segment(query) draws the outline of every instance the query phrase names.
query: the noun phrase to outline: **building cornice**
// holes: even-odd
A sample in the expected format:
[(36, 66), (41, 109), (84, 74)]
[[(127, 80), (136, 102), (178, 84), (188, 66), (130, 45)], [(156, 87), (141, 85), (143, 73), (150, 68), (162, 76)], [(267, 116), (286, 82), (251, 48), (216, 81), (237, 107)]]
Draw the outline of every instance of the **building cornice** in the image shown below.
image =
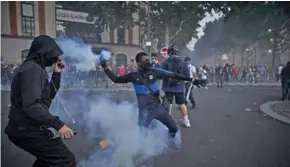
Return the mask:
[[(124, 44), (108, 43), (103, 43), (89, 39), (83, 41), (86, 42), (84, 43), (99, 45), (106, 45), (117, 46), (132, 47), (136, 47), (144, 51), (145, 51), (145, 49), (138, 45), (130, 44)], [(5, 34), (1, 34), (1, 37), (4, 38), (22, 39), (33, 40), (34, 38), (35, 37), (23, 36), (16, 36)]]

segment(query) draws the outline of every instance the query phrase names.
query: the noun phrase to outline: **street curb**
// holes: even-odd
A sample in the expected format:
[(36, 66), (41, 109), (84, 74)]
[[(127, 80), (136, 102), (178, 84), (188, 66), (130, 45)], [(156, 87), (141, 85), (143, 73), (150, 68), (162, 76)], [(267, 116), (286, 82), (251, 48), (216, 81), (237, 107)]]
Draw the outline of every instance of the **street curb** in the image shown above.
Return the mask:
[(280, 101), (269, 101), (271, 102), (267, 102), (261, 105), (259, 106), (261, 107), (259, 107), (262, 112), (271, 117), (277, 120), (287, 124), (290, 124), (290, 119), (282, 116), (272, 111), (272, 109), (270, 107), (271, 105), (279, 103), (283, 103)]

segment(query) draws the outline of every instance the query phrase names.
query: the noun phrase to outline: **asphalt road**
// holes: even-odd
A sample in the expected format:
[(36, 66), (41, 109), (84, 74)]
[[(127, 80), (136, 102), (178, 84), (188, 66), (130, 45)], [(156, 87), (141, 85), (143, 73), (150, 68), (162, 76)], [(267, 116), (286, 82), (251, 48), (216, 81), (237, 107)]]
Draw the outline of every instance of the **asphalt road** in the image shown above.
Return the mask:
[[(197, 109), (190, 111), (190, 118), (192, 127), (188, 129), (182, 129), (182, 147), (180, 152), (169, 153), (155, 158), (154, 163), (154, 167), (230, 167), (290, 167), (290, 126), (281, 123), (263, 115), (259, 110), (259, 105), (268, 101), (280, 99), (280, 90), (278, 87), (266, 86), (261, 87), (245, 86), (244, 87), (234, 86), (226, 87), (222, 89), (218, 89), (211, 85), (208, 90), (203, 90), (197, 94)], [(1, 134), (1, 151), (2, 167), (28, 167), (33, 163), (34, 158), (16, 147), (9, 142), (5, 134), (3, 134), (3, 129), (7, 122), (7, 115), (9, 100), (9, 92), (2, 91), (1, 108), (2, 109)], [(70, 149), (76, 153), (78, 160), (82, 159), (90, 150), (90, 144), (86, 143), (81, 137), (77, 136), (67, 143)], [(116, 99), (120, 101), (131, 97), (130, 101), (134, 100), (131, 95), (122, 93), (122, 98)], [(177, 121), (180, 117), (180, 113), (175, 109), (173, 115)]]

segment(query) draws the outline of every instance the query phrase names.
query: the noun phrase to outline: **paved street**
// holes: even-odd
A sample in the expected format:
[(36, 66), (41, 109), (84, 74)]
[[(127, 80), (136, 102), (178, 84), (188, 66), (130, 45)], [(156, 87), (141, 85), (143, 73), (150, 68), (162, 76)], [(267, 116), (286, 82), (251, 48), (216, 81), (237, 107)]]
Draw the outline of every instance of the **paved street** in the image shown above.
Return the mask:
[[(208, 90), (203, 90), (197, 94), (197, 109), (190, 111), (190, 117), (192, 124), (192, 128), (186, 129), (182, 129), (182, 147), (180, 152), (166, 154), (156, 158), (154, 167), (290, 167), (290, 126), (279, 122), (271, 118), (264, 115), (259, 109), (260, 104), (269, 101), (279, 99), (281, 94), (278, 86), (267, 86), (229, 86), (222, 89), (218, 89), (214, 86), (209, 86)], [(5, 126), (9, 101), (8, 92), (1, 92), (2, 96), (1, 102), (2, 116), (2, 145), (1, 149), (2, 167), (29, 167), (35, 159), (14, 146), (10, 144), (3, 132), (3, 126)], [(89, 145), (83, 145), (84, 141), (78, 135), (76, 138), (68, 142), (69, 147), (74, 151), (80, 160), (89, 149)], [(179, 120), (180, 113), (176, 109), (173, 115), (176, 120)]]

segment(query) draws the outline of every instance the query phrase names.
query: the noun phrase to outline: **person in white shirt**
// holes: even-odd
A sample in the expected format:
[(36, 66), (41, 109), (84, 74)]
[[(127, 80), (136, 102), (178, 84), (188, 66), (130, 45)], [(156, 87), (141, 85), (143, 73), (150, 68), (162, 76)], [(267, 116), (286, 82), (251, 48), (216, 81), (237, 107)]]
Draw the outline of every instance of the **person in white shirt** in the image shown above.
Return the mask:
[(276, 82), (279, 82), (281, 78), (281, 72), (283, 68), (283, 65), (280, 64), (277, 68), (276, 77)]
[[(205, 65), (201, 68), (201, 72), (200, 70), (201, 74), (201, 79), (206, 81), (207, 84), (207, 78), (208, 80), (207, 73), (207, 69)], [(208, 89), (207, 85), (206, 87), (205, 85), (205, 89)]]
[[(192, 107), (193, 108), (197, 107), (196, 106), (196, 103), (194, 98), (194, 94), (193, 94), (194, 92), (192, 88), (194, 87), (191, 87), (190, 89), (191, 84), (192, 83), (189, 82), (185, 83), (186, 91), (186, 96), (189, 90), (190, 91), (189, 98), (190, 103), (191, 101)], [(186, 56), (185, 61), (188, 65), (188, 66), (190, 73), (190, 77), (196, 79), (198, 79), (197, 74), (196, 68), (192, 65), (191, 66), (191, 62), (189, 61), (191, 61), (189, 57), (187, 57)], [(187, 101), (186, 102), (187, 104)]]

